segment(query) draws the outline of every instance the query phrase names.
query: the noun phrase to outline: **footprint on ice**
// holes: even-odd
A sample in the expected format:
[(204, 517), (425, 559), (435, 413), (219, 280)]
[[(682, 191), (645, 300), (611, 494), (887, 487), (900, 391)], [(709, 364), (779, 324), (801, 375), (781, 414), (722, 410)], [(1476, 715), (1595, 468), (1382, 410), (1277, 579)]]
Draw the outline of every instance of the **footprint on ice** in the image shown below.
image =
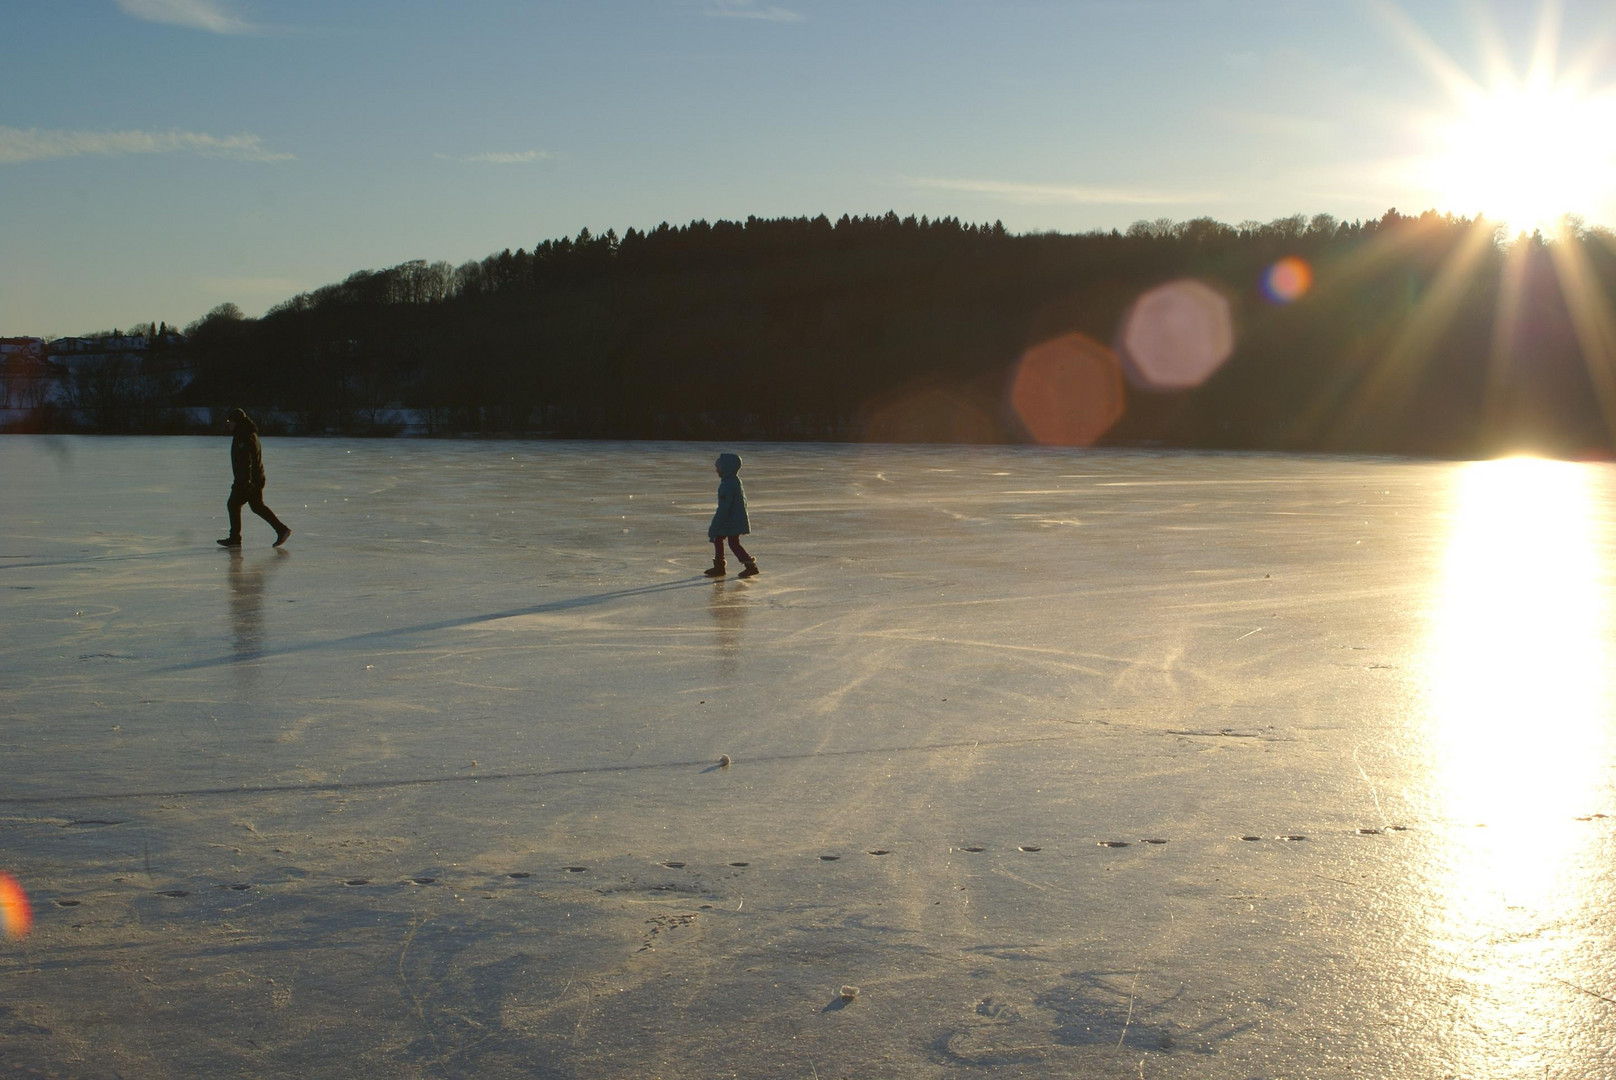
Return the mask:
[(822, 855), (818, 857), (823, 861), (835, 861), (839, 860), (840, 856), (834, 855)]
[(729, 862), (730, 867), (744, 868), (750, 865), (749, 863), (744, 861)]
[(189, 896), (188, 890), (178, 889), (160, 891), (159, 895), (178, 898)]
[(510, 872), (507, 877), (514, 879), (524, 879), (529, 878), (532, 876), (530, 872), (525, 872), (519, 871), (517, 872)]
[(1112, 848), (1120, 848), (1129, 846), (1128, 842), (1113, 840), (1107, 840), (1103, 841), (1099, 841), (1097, 846)]
[(1161, 845), (1165, 844), (1169, 841), (1164, 838), (1146, 838), (1141, 840), (1142, 843), (1154, 845)]
[(666, 861), (662, 864), (667, 868), (681, 869), (685, 867), (687, 863), (680, 861)]
[(980, 853), (986, 850), (982, 847), (976, 846), (971, 846), (962, 848), (963, 851), (973, 853)]
[(435, 877), (423, 876), (418, 877), (413, 877), (409, 880), (416, 885), (429, 885), (436, 882)]
[(562, 868), (565, 872), (572, 873), (579, 873), (586, 872), (587, 868), (583, 866), (566, 866)]
[(64, 907), (73, 907), (81, 905), (81, 901), (74, 899), (59, 899), (54, 902), (59, 906)]
[(1359, 835), (1383, 835), (1383, 830), (1378, 828), (1366, 827), (1361, 827), (1356, 830)]
[(1276, 840), (1295, 842), (1307, 840), (1307, 836), (1295, 834), (1283, 834), (1275, 837)]
[(1252, 842), (1257, 842), (1263, 838), (1255, 835), (1243, 835), (1238, 838), (1243, 841)]
[(1023, 852), (1031, 853), (1035, 853), (1042, 850), (1040, 846), (1030, 845), (1021, 845), (1018, 849)]
[(880, 849), (868, 851), (868, 854), (875, 856), (884, 856), (890, 854), (890, 850)]
[(353, 879), (348, 879), (343, 883), (347, 886), (354, 887), (367, 885), (370, 883), (369, 879), (361, 878), (355, 878)]

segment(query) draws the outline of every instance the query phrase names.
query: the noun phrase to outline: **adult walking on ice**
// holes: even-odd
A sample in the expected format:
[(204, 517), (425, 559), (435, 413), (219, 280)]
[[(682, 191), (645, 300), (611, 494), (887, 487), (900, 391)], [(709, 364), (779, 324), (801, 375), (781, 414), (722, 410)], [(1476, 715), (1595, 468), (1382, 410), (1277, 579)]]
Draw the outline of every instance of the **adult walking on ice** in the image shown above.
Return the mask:
[(744, 578), (755, 576), (760, 572), (756, 562), (747, 552), (740, 542), (740, 536), (750, 534), (746, 499), (743, 486), (737, 474), (742, 464), (741, 456), (726, 451), (717, 457), (715, 467), (720, 479), (717, 508), (709, 528), (709, 540), (715, 545), (714, 565), (703, 573), (710, 577), (723, 577), (726, 573), (724, 546), (726, 540), (736, 557), (743, 563), (745, 568), (737, 577)]
[(273, 546), (278, 548), (286, 542), (292, 531), (263, 502), (262, 494), (266, 479), (257, 427), (242, 409), (234, 408), (226, 415), (225, 422), (232, 435), (231, 456), (233, 483), (227, 503), (230, 529), (230, 535), (216, 542), (222, 546), (232, 548), (241, 547), (241, 507), (245, 504), (275, 529), (276, 537)]

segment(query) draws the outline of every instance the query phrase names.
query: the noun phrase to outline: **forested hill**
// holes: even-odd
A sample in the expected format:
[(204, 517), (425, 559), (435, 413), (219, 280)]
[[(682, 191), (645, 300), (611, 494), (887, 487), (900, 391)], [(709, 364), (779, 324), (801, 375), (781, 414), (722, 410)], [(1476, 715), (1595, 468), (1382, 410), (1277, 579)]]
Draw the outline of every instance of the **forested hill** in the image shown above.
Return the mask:
[[(1614, 409), (1611, 302), (1616, 289), (1616, 250), (1603, 230), (1548, 243), (1532, 237), (1500, 246), (1489, 225), (1430, 213), (1413, 218), (1390, 212), (1379, 221), (1340, 223), (1325, 215), (1232, 227), (1211, 220), (1140, 222), (1123, 233), (1009, 235), (1002, 227), (886, 217), (725, 221), (552, 241), (459, 266), (421, 262), (366, 272), (286, 301), (256, 320), (222, 309), (190, 328), (182, 349), (193, 378), (183, 404), (245, 407), (279, 415), (286, 430), (366, 432), (400, 409), (419, 410), (435, 432), (590, 437), (1026, 441), (1032, 436), (1011, 402), (1010, 384), (1027, 348), (1074, 331), (1111, 346), (1130, 307), (1147, 289), (1194, 278), (1228, 298), (1234, 348), (1227, 362), (1199, 387), (1167, 392), (1127, 388), (1123, 411), (1102, 442), (1183, 446), (1471, 454), (1513, 449), (1599, 454), (1613, 444), (1603, 405)], [(1264, 289), (1265, 273), (1289, 256), (1310, 266), (1313, 287), (1286, 303)]]

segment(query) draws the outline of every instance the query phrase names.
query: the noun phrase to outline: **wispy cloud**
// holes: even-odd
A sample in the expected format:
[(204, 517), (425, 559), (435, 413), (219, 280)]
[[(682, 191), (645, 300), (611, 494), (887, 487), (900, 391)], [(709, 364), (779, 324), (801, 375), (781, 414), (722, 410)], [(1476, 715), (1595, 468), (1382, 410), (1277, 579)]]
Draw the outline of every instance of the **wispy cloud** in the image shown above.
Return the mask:
[(22, 129), (0, 125), (0, 164), (96, 155), (183, 153), (243, 161), (271, 162), (293, 160), (296, 155), (266, 150), (259, 136), (247, 134), (220, 137), (208, 134), (172, 130), (164, 132), (132, 131), (105, 132)]
[(556, 155), (549, 152), (540, 150), (528, 150), (516, 152), (489, 152), (460, 157), (439, 153), (433, 156), (438, 159), (481, 164), (522, 164), (551, 159)]
[(703, 14), (712, 17), (741, 18), (777, 22), (796, 22), (803, 21), (804, 16), (795, 11), (775, 5), (760, 7), (753, 4), (752, 0), (710, 0), (703, 8)]
[(1217, 200), (1219, 196), (1207, 193), (1167, 192), (1133, 188), (1100, 188), (1068, 185), (1038, 184), (1011, 181), (935, 178), (907, 178), (907, 184), (914, 188), (964, 193), (1016, 204), (1031, 205), (1174, 205)]
[(224, 35), (242, 35), (258, 33), (264, 29), (234, 14), (231, 8), (218, 0), (116, 0), (118, 7), (128, 15), (146, 21), (182, 26)]

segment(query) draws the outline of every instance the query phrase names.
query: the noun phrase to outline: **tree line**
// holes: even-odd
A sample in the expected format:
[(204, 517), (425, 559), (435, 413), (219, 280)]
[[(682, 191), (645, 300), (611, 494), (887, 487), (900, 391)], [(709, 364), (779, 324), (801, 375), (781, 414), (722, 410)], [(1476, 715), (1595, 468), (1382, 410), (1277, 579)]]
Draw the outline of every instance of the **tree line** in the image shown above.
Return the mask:
[[(1228, 298), (1236, 329), (1233, 355), (1203, 386), (1170, 394), (1133, 389), (1106, 443), (1222, 448), (1470, 454), (1526, 449), (1565, 454), (1605, 453), (1613, 446), (1609, 304), (1616, 287), (1616, 242), (1601, 229), (1504, 242), (1486, 222), (1430, 212), (1410, 217), (1391, 210), (1378, 220), (1342, 222), (1325, 215), (1229, 225), (1209, 219), (1140, 221), (1123, 232), (1009, 234), (1003, 227), (906, 216), (759, 218), (554, 239), (459, 266), (421, 260), (358, 274), (280, 303), (255, 320), (226, 304), (191, 326), (169, 350), (193, 375), (178, 400), (192, 406), (244, 405), (292, 432), (389, 433), (401, 410), (412, 410), (433, 433), (593, 438), (1018, 441), (1029, 437), (1007, 402), (1016, 361), (1031, 345), (1075, 331), (1110, 344), (1129, 306), (1148, 288), (1186, 277), (1210, 284)], [(1314, 271), (1311, 291), (1285, 304), (1263, 294), (1263, 273), (1282, 257), (1303, 258)]]

